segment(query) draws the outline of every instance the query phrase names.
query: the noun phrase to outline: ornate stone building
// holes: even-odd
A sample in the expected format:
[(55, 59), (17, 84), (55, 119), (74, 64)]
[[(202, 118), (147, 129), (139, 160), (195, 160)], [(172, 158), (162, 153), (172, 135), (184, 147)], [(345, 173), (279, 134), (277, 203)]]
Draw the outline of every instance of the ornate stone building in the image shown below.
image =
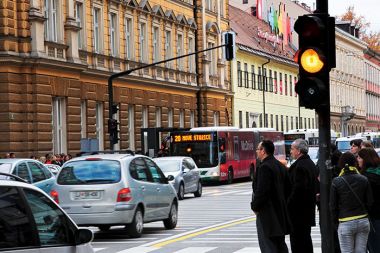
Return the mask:
[[(107, 80), (111, 74), (214, 46), (221, 45), (221, 32), (228, 30), (228, 1), (204, 0), (54, 0), (1, 0), (0, 8), (0, 154), (11, 151), (20, 157), (50, 153), (78, 153), (81, 149), (81, 139), (95, 139), (100, 150), (108, 148), (107, 120), (108, 116), (108, 101)], [(115, 148), (141, 150), (141, 139), (140, 128), (145, 127), (185, 127), (215, 125), (229, 125), (231, 121), (231, 96), (228, 64), (222, 58), (222, 48), (190, 57), (133, 72), (128, 76), (114, 80), (114, 100), (120, 107), (117, 117), (120, 123), (120, 142)]]

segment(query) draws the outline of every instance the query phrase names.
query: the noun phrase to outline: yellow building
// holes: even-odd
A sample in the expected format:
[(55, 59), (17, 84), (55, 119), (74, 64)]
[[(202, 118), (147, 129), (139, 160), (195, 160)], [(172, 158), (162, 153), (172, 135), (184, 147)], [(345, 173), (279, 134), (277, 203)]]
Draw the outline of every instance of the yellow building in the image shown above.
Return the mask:
[[(112, 74), (221, 44), (221, 33), (228, 29), (228, 1), (202, 0), (124, 0), (32, 0), (28, 1), (2, 0), (0, 16), (0, 77), (1, 116), (0, 121), (0, 153), (15, 152), (18, 157), (50, 153), (76, 153), (81, 151), (81, 139), (94, 139), (99, 149), (108, 149), (108, 100), (107, 79)], [(230, 124), (232, 100), (228, 66), (222, 58), (222, 48), (134, 72), (128, 76), (114, 80), (114, 101), (121, 108), (115, 117), (120, 121), (120, 143), (113, 148), (142, 150), (140, 129), (144, 127), (185, 127)]]
[(237, 33), (236, 41), (237, 45), (236, 61), (233, 62), (231, 68), (234, 97), (233, 108), (233, 125), (240, 127), (270, 127), (282, 131), (299, 128), (316, 128), (315, 113), (313, 110), (304, 109), (299, 107), (298, 99), (295, 89), (298, 73), (298, 66), (293, 60), (294, 50), (282, 42), (281, 38), (271, 33), (268, 25), (263, 21), (258, 19), (250, 14), (230, 5), (230, 21), (231, 29)]

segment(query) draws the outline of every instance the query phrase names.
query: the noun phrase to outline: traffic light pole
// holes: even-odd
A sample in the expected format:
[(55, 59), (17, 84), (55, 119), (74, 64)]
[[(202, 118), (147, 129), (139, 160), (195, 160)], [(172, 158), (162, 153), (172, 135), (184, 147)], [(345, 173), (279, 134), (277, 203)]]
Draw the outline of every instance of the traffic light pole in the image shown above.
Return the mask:
[[(320, 225), (322, 240), (322, 253), (334, 253), (334, 242), (333, 225), (329, 208), (330, 190), (332, 178), (332, 171), (330, 153), (331, 134), (330, 127), (331, 129), (330, 120), (330, 102), (329, 99), (327, 105), (317, 110), (319, 125), (319, 148), (320, 156), (318, 161), (318, 165), (320, 173)], [(316, 9), (315, 13), (328, 13), (328, 0), (316, 0)], [(330, 29), (330, 36), (335, 36), (335, 30)], [(330, 44), (329, 47), (336, 46)], [(328, 73), (328, 83), (330, 79)], [(329, 67), (335, 67), (334, 65)]]
[[(117, 78), (122, 76), (126, 76), (130, 74), (134, 71), (154, 66), (160, 64), (175, 60), (194, 55), (219, 48), (228, 46), (228, 44), (224, 44), (217, 46), (213, 47), (187, 54), (176, 57), (145, 65), (125, 71), (113, 74), (108, 78), (108, 84), (109, 104), (109, 119), (110, 121), (113, 117), (114, 113), (112, 109), (113, 103), (113, 80)], [(110, 145), (110, 151), (114, 150), (114, 145), (113, 140), (110, 133), (109, 139)]]

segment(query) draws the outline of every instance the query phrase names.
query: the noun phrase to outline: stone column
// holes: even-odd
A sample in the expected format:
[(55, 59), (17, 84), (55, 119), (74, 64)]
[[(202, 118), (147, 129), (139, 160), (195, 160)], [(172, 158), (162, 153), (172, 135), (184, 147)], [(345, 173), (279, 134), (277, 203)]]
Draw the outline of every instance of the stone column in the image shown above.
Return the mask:
[(75, 7), (74, 0), (66, 0), (66, 10), (67, 12), (66, 21), (64, 25), (65, 32), (66, 36), (65, 35), (66, 39), (65, 44), (69, 46), (66, 53), (67, 57), (69, 61), (77, 63), (81, 63), (79, 56), (78, 34), (78, 33), (81, 28), (78, 24), (74, 15), (74, 9)]
[(44, 46), (44, 26), (45, 18), (43, 12), (43, 7), (39, 5), (41, 4), (39, 0), (30, 0), (29, 21), (30, 21), (31, 37), (32, 38), (31, 43), (32, 50), (31, 51), (31, 56), (34, 57), (44, 57), (47, 55), (46, 54)]

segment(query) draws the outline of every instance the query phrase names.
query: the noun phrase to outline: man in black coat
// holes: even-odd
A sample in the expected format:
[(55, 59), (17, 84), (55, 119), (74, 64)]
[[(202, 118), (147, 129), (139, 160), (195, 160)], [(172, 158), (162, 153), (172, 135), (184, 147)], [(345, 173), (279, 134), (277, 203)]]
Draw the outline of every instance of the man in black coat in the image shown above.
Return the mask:
[(297, 160), (289, 167), (289, 176), (291, 184), (291, 192), (288, 201), (288, 208), (291, 221), (293, 226), (293, 230), (290, 234), (290, 238), (292, 253), (313, 253), (313, 246), (311, 236), (311, 227), (315, 225), (315, 218), (316, 198), (319, 172), (313, 161), (310, 158), (308, 154), (308, 145), (306, 141), (302, 139), (297, 139), (292, 143), (290, 151), (292, 158)]
[(256, 150), (257, 158), (261, 161), (260, 165), (257, 169), (253, 184), (253, 195), (251, 204), (251, 208), (255, 213), (257, 218), (256, 223), (260, 249), (262, 253), (288, 253), (288, 249), (285, 240), (285, 235), (290, 233), (290, 225), (289, 218), (286, 206), (286, 200), (289, 193), (289, 178), (285, 167), (273, 156), (274, 152), (274, 145), (272, 141), (268, 140), (263, 140), (258, 146)]

